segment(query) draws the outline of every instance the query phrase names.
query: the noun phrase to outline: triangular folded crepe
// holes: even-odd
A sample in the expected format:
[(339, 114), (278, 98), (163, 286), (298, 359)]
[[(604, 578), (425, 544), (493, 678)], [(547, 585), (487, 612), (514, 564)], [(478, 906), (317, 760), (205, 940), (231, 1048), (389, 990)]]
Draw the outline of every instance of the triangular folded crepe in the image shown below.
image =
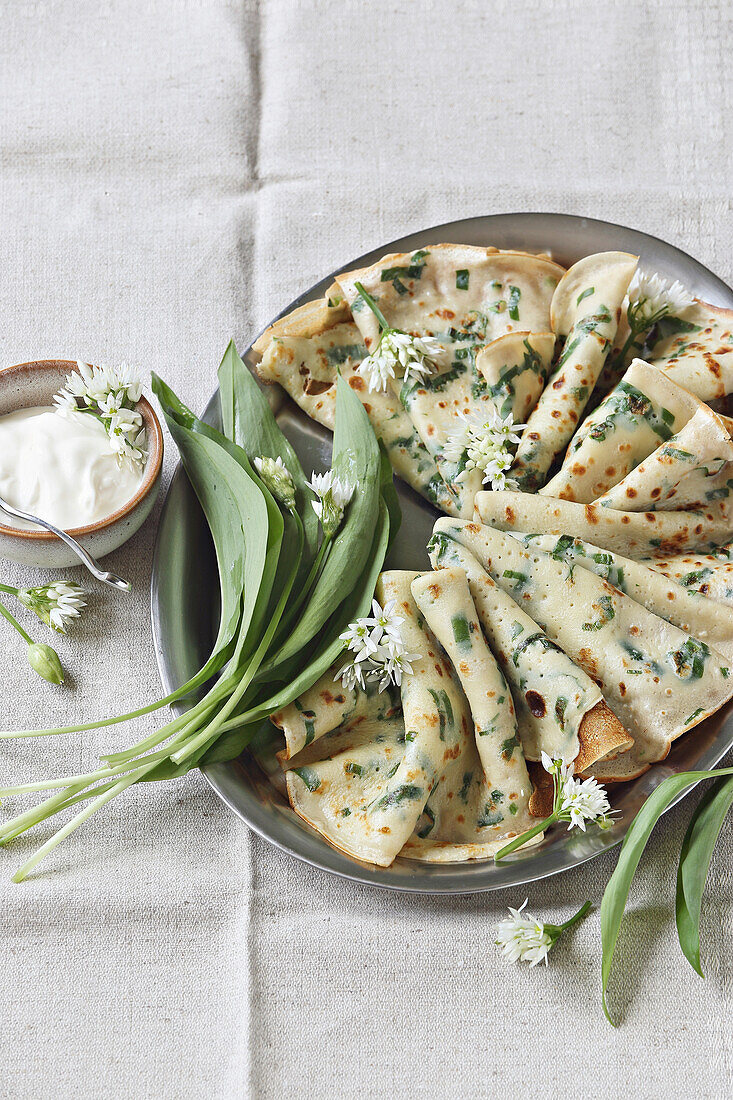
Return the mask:
[(445, 244), (403, 255), (389, 255), (367, 269), (342, 274), (336, 278), (369, 350), (375, 349), (379, 336), (379, 324), (354, 285), (359, 281), (378, 304), (389, 325), (413, 334), (436, 336), (447, 349), (439, 370), (421, 379), (395, 380), (393, 385), (446, 484), (458, 495), (461, 514), (471, 515), (475, 492), (481, 487), (482, 475), (478, 470), (465, 471), (465, 458), (455, 460), (444, 452), (450, 435), (462, 427), (462, 415), (493, 401), (486, 382), (475, 366), (476, 348), (510, 331), (548, 332), (551, 295), (564, 270), (550, 260), (527, 254)]
[(728, 540), (733, 529), (733, 506), (729, 499), (718, 501), (701, 510), (648, 512), (641, 513), (623, 512), (596, 504), (586, 505), (533, 494), (506, 491), (478, 493), (475, 501), (476, 513), (482, 522), (503, 530), (558, 535), (571, 534), (599, 546), (638, 560), (653, 557), (662, 557), (696, 550), (707, 552)]
[(470, 707), (482, 769), (491, 790), (491, 803), (486, 806), (486, 824), (514, 827), (517, 817), (525, 814), (531, 789), (517, 727), (512, 695), (504, 677), (483, 636), (465, 573), (458, 569), (446, 568), (417, 578), (411, 585), (412, 595), (427, 623), (449, 657)]
[(354, 763), (349, 750), (324, 764), (313, 765), (308, 776), (288, 771), (288, 792), (294, 809), (334, 844), (358, 858), (388, 867), (414, 830), (433, 787), (452, 755), (459, 755), (463, 742), (473, 737), (469, 710), (448, 662), (431, 633), (422, 625), (409, 588), (418, 573), (394, 571), (381, 574), (376, 595), (382, 604), (394, 599), (404, 620), (400, 630), (407, 651), (421, 654), (413, 666), (413, 673), (403, 679), (401, 690), (405, 735), (404, 752), (385, 773), (380, 761), (380, 750), (371, 745), (362, 746), (360, 758)]
[(542, 495), (585, 503), (596, 501), (627, 476), (645, 459), (665, 443), (670, 443), (698, 411), (707, 421), (708, 431), (719, 438), (720, 426), (713, 423), (714, 413), (695, 396), (672, 380), (657, 368), (637, 359), (630, 366), (620, 383), (587, 418), (571, 442), (560, 471), (541, 491)]
[(656, 565), (636, 561), (568, 535), (516, 535), (527, 548), (537, 548), (557, 560), (563, 560), (570, 566), (588, 569), (642, 605), (648, 610), (715, 648), (729, 660), (733, 660), (733, 616), (726, 607), (694, 590), (690, 591), (677, 581), (668, 579)]
[(608, 781), (633, 778), (667, 755), (672, 741), (718, 709), (733, 695), (733, 679), (727, 659), (711, 647), (650, 612), (587, 569), (575, 568), (533, 548), (525, 548), (516, 538), (487, 526), (471, 535), (470, 549), (497, 583), (544, 625), (547, 635), (595, 679), (609, 705), (634, 739), (633, 748), (610, 761), (593, 766), (593, 774)]
[(694, 304), (683, 311), (680, 317), (664, 317), (657, 326), (656, 339), (649, 344), (649, 361), (663, 370), (670, 377), (705, 401), (710, 401), (733, 392), (733, 310), (720, 308), (696, 299)]
[(512, 690), (523, 749), (528, 760), (539, 761), (543, 751), (552, 757), (575, 762), (575, 771), (584, 772), (597, 762), (627, 750), (632, 744), (631, 739), (605, 703), (601, 691), (591, 678), (559, 648), (517, 602), (492, 580), (471, 551), (474, 538), (479, 537), (478, 549), (482, 546), (480, 525), (460, 521), (438, 520), (429, 548), (433, 568), (450, 565), (465, 572), (483, 630)]
[(315, 310), (316, 303), (310, 303), (273, 325), (257, 372), (264, 381), (279, 383), (307, 415), (332, 431), (334, 427), (338, 370), (363, 403), (376, 434), (384, 443), (394, 470), (403, 480), (437, 507), (449, 514), (457, 514), (457, 502), (440, 477), (434, 462), (396, 396), (391, 391), (369, 393), (365, 381), (356, 369), (366, 353), (360, 332), (351, 321), (339, 323), (322, 331), (309, 331), (321, 320), (329, 320), (327, 306)]
[(637, 511), (686, 509), (697, 507), (728, 497), (733, 486), (733, 443), (725, 419), (702, 403), (691, 419), (668, 441), (662, 444), (624, 478), (600, 497), (597, 503), (621, 510)]
[(623, 300), (639, 258), (619, 251), (588, 256), (571, 267), (559, 283), (552, 301), (552, 329), (567, 338), (557, 366), (529, 419), (517, 451), (512, 473), (520, 488), (528, 491), (541, 487), (556, 457), (563, 452), (577, 427), (615, 338)]
[(550, 372), (555, 343), (555, 333), (512, 332), (504, 334), (480, 350), (476, 356), (476, 368), (485, 381), (502, 418), (512, 417), (514, 423), (523, 423), (534, 408), (543, 390)]
[(706, 596), (709, 600), (733, 606), (733, 544), (718, 547), (709, 554), (701, 555), (685, 554), (663, 559), (649, 560), (646, 564), (691, 592)]

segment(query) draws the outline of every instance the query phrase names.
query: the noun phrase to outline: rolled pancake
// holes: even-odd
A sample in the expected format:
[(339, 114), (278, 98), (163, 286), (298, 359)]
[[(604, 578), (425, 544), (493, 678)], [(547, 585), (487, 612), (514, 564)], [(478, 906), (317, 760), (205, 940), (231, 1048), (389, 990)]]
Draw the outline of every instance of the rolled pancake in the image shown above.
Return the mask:
[(515, 423), (523, 423), (536, 405), (550, 373), (555, 344), (555, 333), (516, 332), (504, 334), (479, 351), (476, 357), (476, 368), (489, 387), (489, 392), (503, 419), (511, 416)]
[(515, 823), (518, 817), (525, 815), (531, 788), (517, 729), (517, 724), (511, 692), (482, 634), (465, 573), (455, 568), (441, 569), (417, 578), (412, 585), (412, 594), (428, 625), (449, 657), (470, 707), (480, 761), (491, 792), (491, 801), (486, 807), (486, 821), (492, 825)]
[(481, 531), (481, 526), (460, 521), (439, 521), (429, 546), (431, 563), (438, 568), (444, 565), (459, 567), (465, 572), (484, 633), (512, 690), (524, 754), (528, 760), (540, 761), (543, 750), (552, 757), (574, 762), (577, 771), (584, 771), (601, 759), (606, 759), (630, 748), (632, 740), (607, 706), (596, 683), (555, 644), (517, 602), (492, 580), (464, 542)]
[(444, 453), (450, 435), (463, 427), (461, 416), (493, 401), (486, 382), (475, 366), (476, 349), (509, 331), (546, 332), (549, 328), (549, 308), (554, 288), (564, 269), (546, 259), (526, 254), (448, 244), (422, 249), (410, 255), (391, 255), (366, 269), (338, 275), (337, 279), (369, 350), (375, 348), (380, 334), (379, 323), (360, 295), (355, 285), (358, 281), (377, 302), (389, 325), (413, 334), (436, 336), (447, 349), (439, 370), (422, 378), (394, 379), (392, 385), (434, 461), (444, 482), (459, 498), (459, 514), (472, 515), (473, 497), (484, 479), (480, 470), (465, 471), (465, 455), (455, 461)]
[(566, 272), (555, 291), (551, 310), (553, 331), (567, 337), (558, 364), (528, 421), (516, 454), (512, 475), (524, 491), (534, 490), (543, 485), (555, 458), (563, 452), (575, 431), (615, 339), (623, 301), (639, 257), (617, 251), (585, 257)]
[(546, 633), (598, 683), (608, 704), (635, 741), (630, 751), (593, 767), (593, 774), (604, 781), (632, 779), (668, 754), (672, 741), (719, 709), (733, 695), (733, 677), (726, 659), (714, 649), (651, 612), (587, 569), (569, 569), (566, 563), (533, 548), (526, 548), (515, 537), (488, 527), (469, 525), (461, 531), (461, 538), (495, 581), (544, 625)]
[(657, 369), (640, 360), (634, 360), (619, 384), (587, 418), (571, 442), (560, 470), (542, 490), (540, 494), (583, 503), (592, 503), (620, 481), (661, 444), (671, 440), (702, 406), (700, 401)]
[(270, 721), (284, 733), (286, 748), (277, 755), (283, 765), (311, 743), (350, 720), (366, 716), (371, 718), (392, 717), (399, 708), (399, 701), (391, 690), (379, 694), (372, 684), (367, 691), (357, 688), (345, 688), (335, 675), (345, 663), (342, 655), (314, 685), (286, 707), (270, 716)]
[(646, 564), (688, 590), (699, 594), (720, 603), (733, 607), (733, 545), (718, 547), (708, 555), (694, 555), (686, 554), (658, 560), (649, 560)]
[(477, 495), (475, 503), (477, 517), (484, 523), (502, 530), (559, 535), (569, 533), (601, 547), (637, 560), (653, 557), (664, 557), (696, 550), (707, 552), (728, 541), (733, 530), (733, 507), (727, 498), (700, 510), (638, 513), (622, 512), (595, 504), (586, 505), (533, 494), (506, 491), (502, 492), (482, 492)]
[(516, 535), (527, 548), (537, 548), (557, 560), (563, 560), (572, 568), (578, 566), (591, 571), (643, 606), (648, 610), (715, 648), (729, 660), (733, 662), (733, 616), (726, 607), (694, 590), (690, 590), (643, 562), (639, 562), (567, 535), (558, 537), (553, 535)]
[(705, 401), (710, 401), (733, 392), (733, 310), (717, 307), (697, 299), (694, 304), (682, 312), (680, 316), (663, 318), (656, 328), (656, 339), (648, 344), (648, 360), (661, 369), (670, 377)]
[(458, 514), (456, 497), (446, 487), (439, 475), (435, 464), (397, 398), (391, 391), (370, 393), (357, 367), (366, 354), (360, 332), (352, 322), (339, 323), (320, 332), (313, 332), (308, 335), (289, 335), (287, 329), (310, 328), (297, 316), (299, 309), (273, 326), (274, 334), (266, 347), (257, 373), (267, 383), (278, 382), (307, 415), (333, 432), (335, 421), (336, 383), (339, 370), (362, 402), (377, 436), (384, 444), (395, 472), (409, 485), (437, 507), (449, 514)]
[(667, 442), (662, 444), (623, 479), (600, 497), (596, 502), (620, 510), (635, 511), (685, 509), (697, 507), (728, 497), (733, 486), (733, 442), (724, 419), (703, 403), (684, 427)]

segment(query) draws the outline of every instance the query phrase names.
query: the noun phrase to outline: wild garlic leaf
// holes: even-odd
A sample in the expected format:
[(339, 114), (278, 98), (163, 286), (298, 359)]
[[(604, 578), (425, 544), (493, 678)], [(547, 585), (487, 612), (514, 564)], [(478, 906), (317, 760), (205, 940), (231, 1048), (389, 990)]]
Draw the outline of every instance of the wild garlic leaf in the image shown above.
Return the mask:
[(733, 767), (711, 771), (691, 771), (672, 776), (662, 782), (650, 795), (633, 821), (623, 841), (617, 865), (605, 890), (601, 905), (602, 971), (602, 996), (603, 1010), (609, 1022), (613, 1025), (606, 1001), (606, 994), (616, 945), (631, 884), (643, 851), (657, 821), (673, 801), (688, 788), (705, 779), (733, 775)]
[(362, 404), (340, 375), (337, 382), (337, 398), (332, 463), (333, 473), (355, 489), (318, 579), (296, 627), (276, 655), (266, 663), (269, 670), (285, 665), (310, 642), (342, 600), (351, 592), (368, 559), (377, 523), (380, 500), (380, 452), (374, 432)]
[(714, 848), (723, 824), (733, 802), (733, 777), (719, 779), (708, 789), (693, 815), (683, 842), (678, 870), (676, 896), (676, 921), (680, 945), (685, 956), (697, 973), (703, 976), (700, 961), (700, 915), (703, 894)]
[[(302, 521), (304, 537), (302, 558), (295, 586), (296, 592), (301, 581), (305, 581), (317, 549), (318, 541), (318, 520), (310, 505), (311, 494), (306, 485), (306, 477), (295, 451), (281, 430), (264, 393), (238, 354), (233, 342), (229, 343), (218, 370), (223, 429), (223, 433), (246, 452), (251, 462), (257, 457), (280, 458), (292, 476), (296, 494), (296, 509)], [(288, 547), (296, 545), (299, 537), (290, 530), (298, 525), (289, 514), (285, 514), (285, 533), (284, 542)]]

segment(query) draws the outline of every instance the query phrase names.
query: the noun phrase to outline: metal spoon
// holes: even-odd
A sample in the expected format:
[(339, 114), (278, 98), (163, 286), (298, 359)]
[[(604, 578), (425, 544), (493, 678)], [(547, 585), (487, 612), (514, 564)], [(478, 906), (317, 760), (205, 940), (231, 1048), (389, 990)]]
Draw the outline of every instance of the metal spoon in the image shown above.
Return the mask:
[(56, 536), (72, 549), (91, 574), (100, 581), (119, 590), (130, 591), (131, 587), (130, 583), (113, 573), (102, 569), (94, 558), (73, 538), (65, 532), (57, 528), (50, 523), (36, 516), (16, 508), (0, 497), (0, 509), (10, 515), (41, 526)]

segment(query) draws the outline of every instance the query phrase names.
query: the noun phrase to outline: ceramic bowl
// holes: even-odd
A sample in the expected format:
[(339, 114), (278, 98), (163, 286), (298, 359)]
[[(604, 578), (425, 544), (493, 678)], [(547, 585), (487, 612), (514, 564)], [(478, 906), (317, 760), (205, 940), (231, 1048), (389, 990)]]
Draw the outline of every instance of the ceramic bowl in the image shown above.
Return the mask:
[[(150, 403), (142, 396), (137, 406), (147, 431), (148, 455), (143, 480), (135, 496), (121, 508), (103, 520), (69, 531), (96, 558), (101, 558), (118, 548), (138, 530), (151, 511), (159, 488), (163, 451), (163, 438), (160, 424)], [(25, 407), (51, 405), (53, 396), (64, 384), (66, 375), (76, 369), (76, 362), (61, 360), (42, 360), (15, 365), (0, 371), (0, 416)], [(78, 558), (57, 537), (43, 530), (25, 531), (5, 525), (0, 510), (0, 557), (28, 566), (55, 569), (78, 565)]]

